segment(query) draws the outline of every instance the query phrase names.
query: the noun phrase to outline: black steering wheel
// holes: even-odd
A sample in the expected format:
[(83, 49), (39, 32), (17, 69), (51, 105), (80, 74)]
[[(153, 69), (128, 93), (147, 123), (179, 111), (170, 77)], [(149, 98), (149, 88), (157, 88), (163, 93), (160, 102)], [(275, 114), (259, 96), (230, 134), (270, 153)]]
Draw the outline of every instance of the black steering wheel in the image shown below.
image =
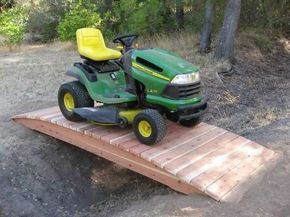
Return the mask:
[(125, 48), (130, 48), (132, 45), (135, 39), (137, 39), (139, 35), (137, 34), (127, 34), (129, 35), (124, 35), (116, 37), (113, 41), (114, 43), (118, 43), (122, 44)]

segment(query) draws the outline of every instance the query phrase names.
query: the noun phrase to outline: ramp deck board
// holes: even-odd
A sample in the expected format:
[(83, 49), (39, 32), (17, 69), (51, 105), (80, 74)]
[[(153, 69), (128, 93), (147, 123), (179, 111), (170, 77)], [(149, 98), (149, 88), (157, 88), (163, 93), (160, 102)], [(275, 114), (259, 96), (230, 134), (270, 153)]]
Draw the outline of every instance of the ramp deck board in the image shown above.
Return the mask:
[(166, 185), (184, 194), (199, 193), (206, 194), (218, 201), (222, 201), (231, 196), (232, 192), (237, 193), (241, 185), (243, 193), (248, 180), (254, 178), (260, 170), (267, 168), (270, 162), (274, 162), (279, 158), (279, 154), (245, 138), (218, 127), (203, 123), (191, 128), (186, 128), (172, 122), (168, 122), (167, 135), (160, 143), (152, 146), (145, 145), (136, 140), (131, 128), (127, 129), (121, 129), (117, 127), (112, 127), (100, 126), (85, 122), (74, 123), (67, 120), (63, 117), (57, 107), (53, 107), (15, 116), (13, 120), (24, 125), (29, 128), (49, 135), (69, 143), (93, 153), (153, 179)]

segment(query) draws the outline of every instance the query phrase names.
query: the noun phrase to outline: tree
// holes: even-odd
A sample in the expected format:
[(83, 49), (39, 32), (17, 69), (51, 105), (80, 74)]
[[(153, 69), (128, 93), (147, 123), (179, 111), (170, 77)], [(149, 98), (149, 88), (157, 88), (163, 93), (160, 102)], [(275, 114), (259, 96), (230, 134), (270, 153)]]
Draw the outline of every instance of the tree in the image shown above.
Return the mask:
[(239, 20), (241, 8), (241, 0), (228, 0), (226, 7), (223, 24), (220, 31), (219, 35), (219, 39), (216, 50), (215, 51), (214, 57), (217, 59), (223, 59), (227, 60), (232, 61), (234, 53), (234, 42)]
[(112, 0), (104, 0), (104, 11), (107, 12), (112, 11), (113, 5), (113, 4)]
[(4, 37), (4, 43), (10, 46), (19, 44), (22, 42), (26, 28), (28, 16), (27, 10), (23, 7), (17, 6), (5, 10), (0, 13), (0, 36)]
[(176, 0), (176, 21), (178, 29), (183, 29), (184, 25), (184, 4), (183, 0)]
[(102, 19), (97, 11), (97, 6), (91, 3), (83, 4), (80, 0), (79, 3), (74, 6), (68, 11), (65, 14), (64, 18), (59, 24), (57, 28), (58, 33), (61, 40), (64, 41), (71, 41), (76, 39), (75, 35), (76, 31), (80, 28), (87, 27), (92, 27), (99, 28), (102, 22)]
[(214, 7), (215, 3), (214, 0), (207, 0), (205, 8), (205, 15), (203, 28), (201, 36), (200, 43), (199, 52), (201, 53), (205, 53), (209, 51), (211, 44), (211, 36), (213, 20), (214, 12)]
[(13, 8), (11, 7), (15, 5), (15, 1), (13, 0), (0, 0), (0, 12), (6, 9)]

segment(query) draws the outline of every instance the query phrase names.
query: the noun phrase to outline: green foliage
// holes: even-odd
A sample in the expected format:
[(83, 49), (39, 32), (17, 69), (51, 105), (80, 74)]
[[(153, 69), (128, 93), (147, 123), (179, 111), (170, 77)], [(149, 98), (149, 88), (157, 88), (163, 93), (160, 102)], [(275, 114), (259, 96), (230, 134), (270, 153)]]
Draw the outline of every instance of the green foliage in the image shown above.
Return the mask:
[(205, 9), (205, 5), (206, 1), (202, 1), (199, 3), (198, 3), (195, 1), (192, 2), (187, 3), (190, 5), (191, 5), (190, 11), (186, 14), (185, 14), (187, 22), (186, 21), (187, 25), (185, 25), (185, 30), (191, 32), (197, 32), (201, 31), (203, 25), (204, 13)]
[(49, 41), (53, 39), (58, 36), (57, 27), (60, 21), (64, 16), (65, 12), (68, 10), (71, 5), (70, 1), (64, 0), (40, 0), (39, 4), (33, 5), (31, 6), (27, 28), (28, 32), (35, 36), (36, 40), (39, 40), (44, 42)]
[(81, 0), (79, 3), (74, 6), (66, 13), (65, 12), (64, 18), (59, 24), (57, 28), (57, 30), (59, 34), (60, 39), (63, 41), (75, 40), (75, 34), (77, 30), (77, 29), (85, 27), (94, 27), (99, 28), (102, 22), (101, 16), (97, 13), (97, 9), (95, 5), (89, 3), (83, 4)]
[[(157, 0), (148, 0), (138, 4), (135, 4), (135, 9), (134, 13), (128, 14), (126, 22), (122, 22), (120, 26), (120, 32), (130, 31), (131, 32), (136, 32), (143, 35), (145, 34), (148, 35), (159, 32), (161, 30), (162, 26), (162, 18), (160, 12), (160, 2)], [(125, 10), (127, 8), (123, 9), (121, 10)]]
[(274, 3), (272, 0), (244, 0), (242, 5), (241, 16), (241, 20), (240, 22), (242, 27), (249, 27), (271, 29), (275, 29), (284, 32), (290, 29), (290, 0), (281, 0)]
[[(107, 11), (104, 15), (104, 23), (105, 29), (111, 36), (113, 33), (118, 34), (123, 34), (127, 32), (133, 32), (138, 33), (142, 35), (150, 35), (162, 32), (164, 30), (171, 31), (169, 30), (175, 29), (173, 14), (168, 3), (168, 0), (161, 1), (157, 0), (145, 0), (141, 1), (137, 0), (122, 0), (114, 2), (112, 11)], [(107, 31), (109, 29), (113, 29), (113, 31)]]
[(226, 0), (213, 0), (215, 3), (214, 19), (213, 24), (213, 32), (217, 32), (219, 31), (224, 19), (224, 12), (225, 12), (224, 10), (226, 6), (227, 2)]
[(4, 43), (8, 45), (12, 45), (19, 44), (22, 42), (24, 35), (28, 16), (27, 11), (23, 8), (17, 6), (10, 9), (5, 10), (0, 13), (0, 35), (5, 38), (4, 39)]
[(126, 26), (131, 15), (136, 11), (137, 7), (137, 1), (135, 0), (122, 0), (118, 1), (115, 1), (112, 7), (112, 11), (108, 11), (104, 13), (104, 28), (106, 35), (113, 36), (116, 34), (123, 34), (131, 31)]
[[(143, 36), (150, 36), (155, 34), (176, 32), (180, 30), (177, 26), (177, 22), (184, 22), (183, 29), (190, 33), (194, 32), (199, 33), (203, 25), (205, 8), (206, 1), (188, 0), (20, 0), (0, 0), (1, 35), (6, 38), (13, 33), (10, 32), (19, 33), (16, 37), (9, 36), (6, 43), (20, 43), (25, 29), (25, 25), (27, 18), (27, 13), (18, 16), (19, 11), (28, 11), (29, 15), (26, 30), (34, 41), (49, 41), (58, 37), (62, 40), (74, 40), (76, 29), (87, 26), (101, 27), (106, 37), (112, 38), (120, 34), (136, 32)], [(243, 0), (239, 27), (243, 28), (270, 29), (278, 30), (282, 32), (287, 32), (290, 28), (290, 0), (280, 0), (274, 4), (272, 0)], [(213, 27), (213, 32), (218, 32), (222, 24), (224, 16), (224, 10), (228, 0), (210, 0), (215, 3)], [(176, 14), (178, 8), (183, 8), (184, 17)], [(7, 16), (16, 20), (7, 24)], [(22, 5), (29, 6), (28, 10), (21, 9)], [(15, 15), (6, 14), (10, 9)]]
[(15, 4), (15, 0), (0, 0), (0, 12), (2, 10), (6, 10), (13, 7)]

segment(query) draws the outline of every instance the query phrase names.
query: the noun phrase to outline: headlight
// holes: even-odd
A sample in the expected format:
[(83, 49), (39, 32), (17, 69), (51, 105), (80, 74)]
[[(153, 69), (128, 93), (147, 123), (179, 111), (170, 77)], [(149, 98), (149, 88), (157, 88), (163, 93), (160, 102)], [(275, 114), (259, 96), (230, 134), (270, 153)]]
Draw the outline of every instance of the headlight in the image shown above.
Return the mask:
[(171, 83), (176, 84), (185, 84), (194, 83), (200, 81), (200, 77), (199, 72), (193, 72), (195, 73), (185, 74), (177, 75), (172, 79)]

